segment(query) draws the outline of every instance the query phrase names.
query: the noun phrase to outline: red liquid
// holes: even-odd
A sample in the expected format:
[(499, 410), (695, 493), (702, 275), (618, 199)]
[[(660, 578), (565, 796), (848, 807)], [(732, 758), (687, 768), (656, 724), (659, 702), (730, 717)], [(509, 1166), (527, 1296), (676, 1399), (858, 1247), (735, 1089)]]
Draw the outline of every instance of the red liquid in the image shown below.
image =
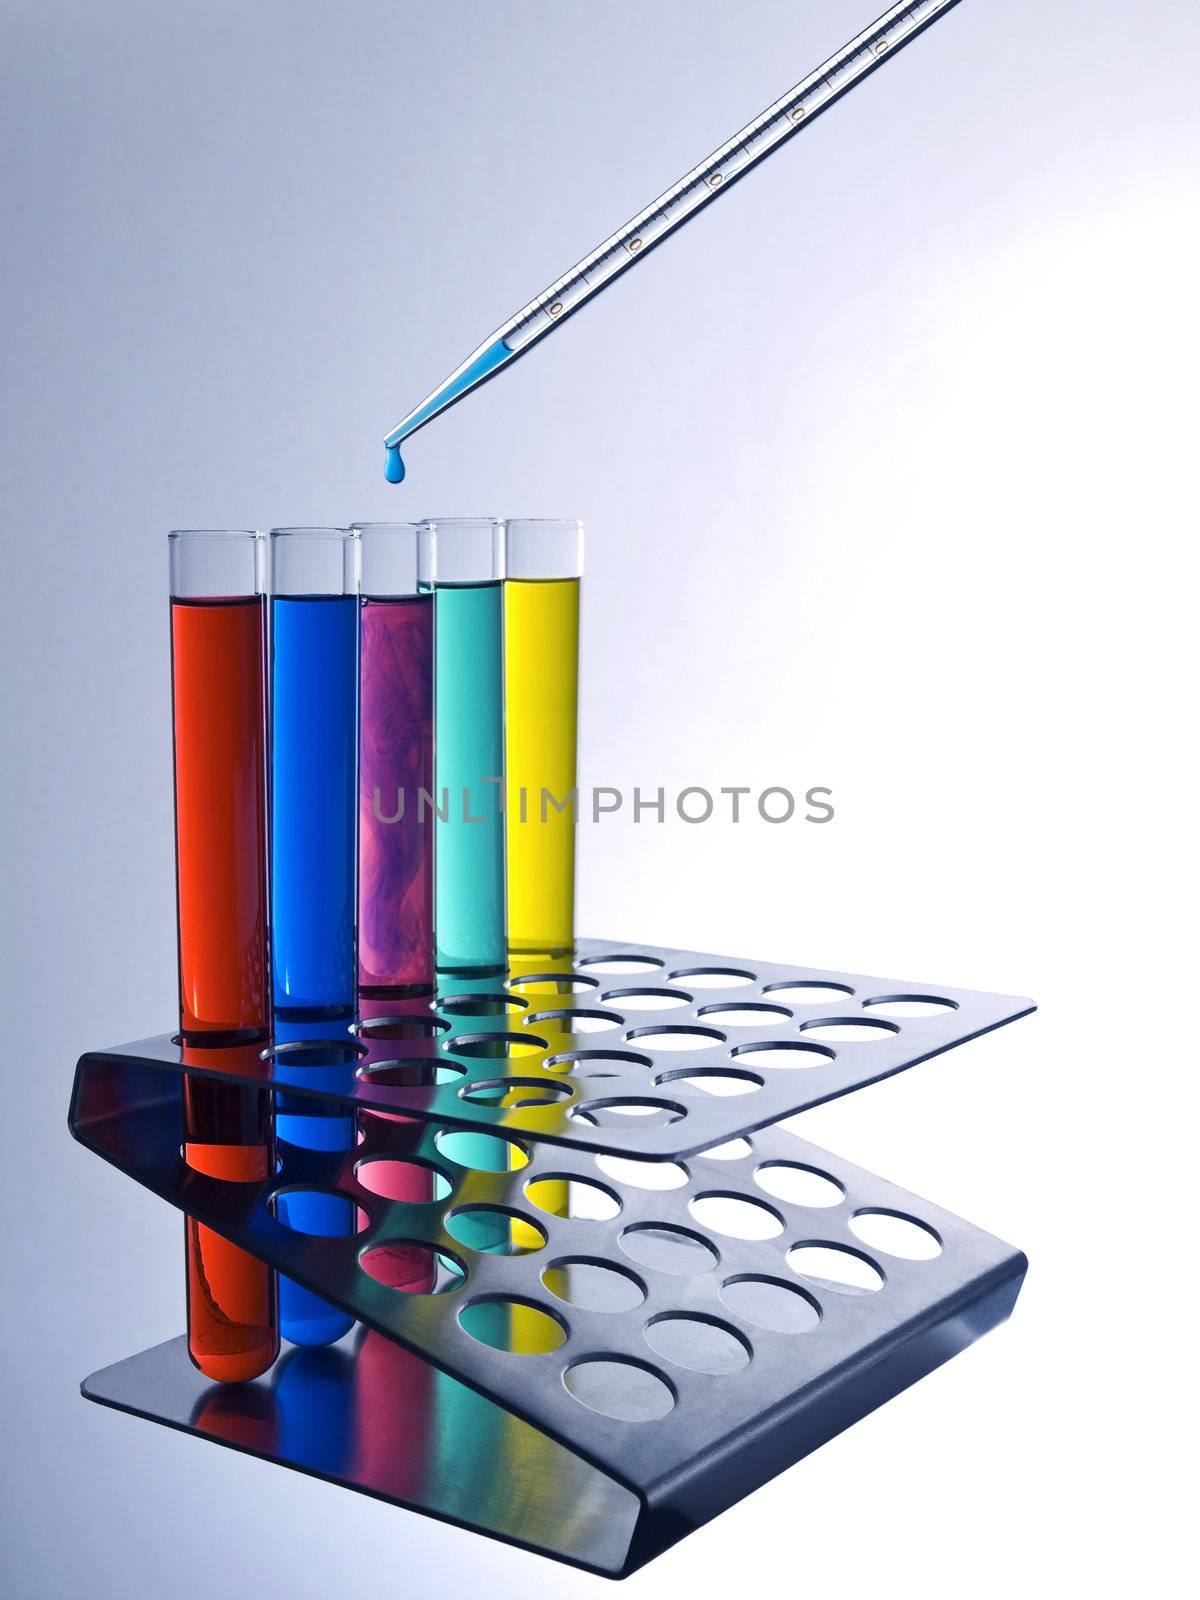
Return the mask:
[[(270, 1367), (279, 1351), (276, 1279), (273, 1269), (189, 1216), (185, 1220), (187, 1275), (188, 1350), (193, 1363), (208, 1377), (228, 1384), (255, 1378)], [(269, 1176), (272, 1158), (269, 1094), (262, 1090), (232, 1086), (186, 1075), (183, 1081), (184, 1159), (191, 1169), (227, 1183), (261, 1183)], [(257, 1051), (254, 1046), (215, 1051), (184, 1048), (184, 1060), (218, 1062)]]
[(269, 1031), (266, 892), (265, 737), (265, 602), (260, 596), (231, 600), (171, 600), (181, 1030), (186, 1038), (222, 1036), (229, 1040), (264, 1039)]
[[(265, 602), (260, 596), (231, 600), (178, 600), (171, 602), (180, 1009), (185, 1059), (234, 1062), (247, 1051), (269, 1035), (265, 781)], [(189, 1216), (185, 1221), (188, 1337), (190, 1358), (207, 1377), (230, 1383), (249, 1380), (268, 1370), (279, 1350), (275, 1274), (269, 1267)], [(196, 1171), (228, 1183), (259, 1183), (269, 1175), (271, 1155), (269, 1095), (187, 1076), (183, 1081), (184, 1160)]]

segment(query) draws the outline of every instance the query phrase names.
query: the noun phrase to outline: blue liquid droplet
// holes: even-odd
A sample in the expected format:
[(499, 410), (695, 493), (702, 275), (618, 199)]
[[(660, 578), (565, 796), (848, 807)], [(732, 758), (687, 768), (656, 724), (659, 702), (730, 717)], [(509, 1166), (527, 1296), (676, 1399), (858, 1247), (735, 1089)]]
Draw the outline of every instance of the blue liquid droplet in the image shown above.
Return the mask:
[(387, 447), (385, 466), (385, 476), (390, 483), (400, 483), (405, 478), (405, 470), (398, 444)]

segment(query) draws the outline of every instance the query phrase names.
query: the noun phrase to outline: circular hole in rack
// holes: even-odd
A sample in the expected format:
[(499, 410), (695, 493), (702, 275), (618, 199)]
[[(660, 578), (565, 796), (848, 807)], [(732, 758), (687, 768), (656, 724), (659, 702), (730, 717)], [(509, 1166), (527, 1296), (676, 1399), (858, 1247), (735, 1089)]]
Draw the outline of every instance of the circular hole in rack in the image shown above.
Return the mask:
[(815, 1039), (831, 1041), (836, 1044), (877, 1043), (887, 1036), (899, 1033), (899, 1026), (892, 1022), (839, 1017), (817, 1019), (800, 1023), (800, 1031)]
[(694, 1219), (708, 1231), (743, 1240), (764, 1240), (778, 1236), (783, 1230), (783, 1219), (765, 1203), (734, 1194), (711, 1192), (694, 1197), (689, 1203), (689, 1210)]
[(518, 996), (499, 993), (469, 993), (443, 996), (437, 1000), (437, 1010), (446, 1016), (485, 1017), (503, 1016), (524, 1011), (529, 1003)]
[(477, 1205), (458, 1208), (445, 1219), (445, 1231), (459, 1243), (479, 1253), (514, 1255), (528, 1254), (543, 1247), (546, 1242), (545, 1232), (538, 1223), (510, 1208)]
[(803, 1164), (784, 1161), (767, 1161), (757, 1168), (754, 1175), (755, 1183), (770, 1195), (787, 1203), (810, 1208), (826, 1208), (840, 1204), (844, 1197), (844, 1189), (838, 1182), (827, 1174)]
[(558, 1315), (529, 1301), (512, 1298), (486, 1297), (469, 1302), (458, 1313), (459, 1324), (470, 1337), (494, 1349), (520, 1355), (531, 1355), (553, 1351), (566, 1342), (567, 1327)]
[(801, 1288), (770, 1277), (746, 1274), (730, 1278), (720, 1287), (720, 1299), (730, 1311), (752, 1325), (773, 1332), (792, 1334), (812, 1331), (819, 1323), (821, 1314), (818, 1302)]
[(783, 1006), (754, 1002), (718, 1004), (702, 1007), (697, 1015), (716, 1022), (723, 1027), (760, 1027), (779, 1026), (780, 1020), (789, 1021), (792, 1014)]
[(394, 1016), (382, 1016), (365, 1019), (358, 1023), (355, 1030), (361, 1039), (392, 1041), (439, 1037), (448, 1031), (449, 1024), (438, 1018), (402, 1014)]
[(573, 1397), (591, 1410), (620, 1421), (633, 1422), (658, 1420), (670, 1413), (675, 1403), (675, 1393), (668, 1381), (650, 1367), (626, 1358), (590, 1357), (573, 1364), (563, 1375), (563, 1383)]
[(751, 1358), (751, 1347), (745, 1337), (723, 1322), (701, 1316), (667, 1312), (651, 1318), (642, 1335), (656, 1354), (687, 1370), (714, 1375), (729, 1375), (746, 1368)]
[(292, 1232), (320, 1238), (337, 1238), (365, 1231), (371, 1220), (368, 1212), (351, 1197), (336, 1189), (312, 1186), (278, 1189), (270, 1198), (269, 1209), (277, 1221)]
[(659, 1074), (655, 1081), (661, 1085), (669, 1083), (686, 1083), (714, 1096), (729, 1097), (749, 1094), (763, 1087), (764, 1080), (754, 1073), (726, 1068), (697, 1067)]
[(689, 1005), (692, 997), (683, 991), (664, 988), (622, 989), (606, 991), (600, 998), (605, 1002), (619, 1005), (623, 1012), (643, 1010), (648, 1011), (659, 1011)]
[(708, 1160), (730, 1161), (743, 1159), (753, 1153), (753, 1148), (749, 1140), (743, 1137), (738, 1137), (707, 1149), (699, 1153), (702, 1158)]
[(547, 1048), (547, 1040), (537, 1037), (504, 1032), (490, 1033), (467, 1033), (443, 1041), (443, 1046), (449, 1053), (470, 1059), (495, 1060), (518, 1058), (535, 1054)]
[(607, 1187), (591, 1180), (573, 1176), (549, 1174), (529, 1180), (525, 1186), (525, 1194), (530, 1203), (547, 1214), (582, 1221), (607, 1221), (618, 1215), (621, 1209), (620, 1199)]
[(651, 1190), (671, 1190), (684, 1186), (689, 1180), (688, 1172), (681, 1164), (671, 1161), (658, 1161), (605, 1154), (600, 1154), (595, 1157), (597, 1167), (616, 1182), (635, 1188)]
[(886, 1254), (908, 1260), (931, 1260), (941, 1254), (943, 1247), (941, 1239), (930, 1226), (904, 1214), (881, 1209), (867, 1209), (854, 1213), (849, 1222), (850, 1231), (866, 1244)]
[(482, 1080), (462, 1086), (458, 1092), (460, 1098), (471, 1103), (497, 1105), (513, 1109), (549, 1105), (570, 1098), (573, 1092), (569, 1085), (551, 1080), (522, 1077)]
[(725, 1042), (725, 1036), (715, 1029), (670, 1024), (661, 1026), (630, 1029), (626, 1035), (628, 1041), (640, 1040), (644, 1046), (656, 1052), (671, 1051), (677, 1052), (707, 1050)]
[(325, 1039), (299, 1040), (278, 1044), (261, 1051), (260, 1058), (265, 1061), (273, 1061), (278, 1066), (289, 1070), (295, 1067), (330, 1067), (357, 1063), (367, 1052), (366, 1046), (349, 1038), (345, 1040)]
[(442, 1154), (460, 1166), (487, 1172), (504, 1172), (518, 1170), (528, 1164), (529, 1155), (523, 1146), (492, 1134), (458, 1129), (452, 1130), (442, 1129), (435, 1136), (435, 1145)]
[(539, 1011), (529, 1015), (525, 1020), (526, 1025), (545, 1024), (563, 1032), (575, 1035), (595, 1034), (614, 1030), (622, 1025), (623, 1018), (617, 1014), (593, 1009), (569, 1008)]
[(798, 1274), (836, 1292), (846, 1294), (860, 1294), (874, 1292), (883, 1287), (883, 1275), (876, 1265), (866, 1257), (844, 1246), (812, 1242), (793, 1245), (787, 1256), (788, 1266)]
[(537, 995), (567, 995), (589, 991), (599, 986), (599, 979), (576, 974), (548, 973), (544, 974), (529, 974), (511, 978), (508, 983), (509, 990), (523, 993), (529, 990)]
[(451, 1191), (452, 1186), (447, 1176), (431, 1164), (388, 1156), (362, 1159), (354, 1170), (358, 1184), (370, 1193), (387, 1200), (412, 1204), (431, 1204), (445, 1199)]
[(626, 1254), (641, 1265), (675, 1275), (688, 1276), (713, 1269), (718, 1259), (718, 1252), (711, 1242), (700, 1235), (671, 1224), (655, 1223), (640, 1223), (626, 1228), (620, 1238), (620, 1246)]
[(782, 1068), (804, 1069), (824, 1065), (835, 1059), (835, 1051), (825, 1046), (789, 1040), (772, 1040), (736, 1046), (730, 1051), (738, 1066), (752, 1065), (757, 1068), (777, 1069)]
[(917, 1018), (943, 1014), (958, 1009), (958, 1003), (948, 999), (922, 994), (898, 994), (863, 1000), (863, 1007), (884, 1016), (898, 1019)]
[(368, 1276), (384, 1287), (408, 1294), (442, 1294), (458, 1289), (466, 1279), (466, 1268), (448, 1252), (417, 1241), (397, 1240), (367, 1248), (359, 1258), (359, 1266)]
[(355, 1074), (359, 1080), (377, 1087), (414, 1088), (427, 1088), (454, 1082), (463, 1076), (465, 1068), (455, 1063), (432, 1059), (397, 1057), (361, 1064)]
[(644, 1118), (647, 1126), (669, 1126), (683, 1119), (687, 1114), (687, 1108), (679, 1103), (649, 1096), (627, 1094), (592, 1097), (567, 1113), (571, 1118), (592, 1126), (605, 1127), (621, 1126), (626, 1119)]
[(850, 986), (821, 981), (787, 980), (766, 985), (763, 991), (764, 995), (776, 1000), (785, 1000), (796, 1006), (806, 1006), (831, 1002), (838, 1003), (844, 998), (855, 994)]
[(543, 1270), (541, 1277), (545, 1287), (560, 1300), (585, 1310), (609, 1313), (619, 1313), (633, 1310), (645, 1300), (645, 1288), (633, 1273), (606, 1261), (585, 1257), (572, 1257), (558, 1260)]
[(719, 989), (744, 986), (755, 981), (755, 974), (745, 969), (733, 968), (685, 968), (669, 973), (671, 980), (685, 982), (690, 989)]
[(649, 956), (629, 954), (612, 954), (585, 958), (576, 963), (580, 968), (605, 974), (623, 975), (640, 973), (650, 969), (661, 969), (664, 964), (659, 958)]
[(618, 1070), (632, 1066), (648, 1068), (653, 1065), (650, 1057), (632, 1052), (599, 1049), (570, 1051), (548, 1057), (543, 1064), (545, 1070), (560, 1073), (573, 1072), (580, 1076), (597, 1076), (605, 1071), (606, 1066), (612, 1066)]

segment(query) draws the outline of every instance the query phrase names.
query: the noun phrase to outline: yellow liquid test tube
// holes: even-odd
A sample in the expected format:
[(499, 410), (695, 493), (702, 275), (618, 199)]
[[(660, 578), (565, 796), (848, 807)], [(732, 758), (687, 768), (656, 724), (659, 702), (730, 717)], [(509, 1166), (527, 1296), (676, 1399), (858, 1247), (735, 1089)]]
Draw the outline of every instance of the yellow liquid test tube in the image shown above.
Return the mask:
[(506, 523), (506, 580), (504, 585), (507, 938), (510, 957), (570, 955), (574, 944), (577, 719), (582, 529), (577, 521), (525, 520)]
[[(574, 916), (580, 595), (582, 570), (583, 529), (577, 521), (511, 518), (505, 525), (504, 629), (506, 824), (506, 921), (510, 971), (514, 978), (570, 971), (574, 947)], [(535, 1005), (539, 997), (552, 1005), (565, 984), (550, 978), (545, 984), (522, 984), (518, 992)], [(511, 1240), (515, 1249), (537, 1249), (542, 1237), (529, 1224), (514, 1220)], [(568, 1184), (544, 1185), (543, 1206), (567, 1214)], [(513, 1333), (524, 1349), (538, 1348), (538, 1329), (524, 1326), (515, 1307)]]

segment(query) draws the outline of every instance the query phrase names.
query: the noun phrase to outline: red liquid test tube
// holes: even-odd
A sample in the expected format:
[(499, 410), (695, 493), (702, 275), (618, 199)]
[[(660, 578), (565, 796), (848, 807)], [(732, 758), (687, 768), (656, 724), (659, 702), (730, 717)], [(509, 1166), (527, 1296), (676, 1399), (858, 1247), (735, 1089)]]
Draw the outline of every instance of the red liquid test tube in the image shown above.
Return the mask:
[[(251, 531), (180, 531), (170, 534), (170, 573), (180, 1020), (184, 1062), (250, 1072), (270, 1032), (265, 771), (266, 664), (265, 540)], [(244, 1382), (268, 1370), (279, 1350), (276, 1280), (271, 1268), (189, 1216), (185, 1223), (189, 1355), (203, 1374), (221, 1382)], [(260, 1183), (269, 1175), (272, 1158), (270, 1093), (185, 1075), (183, 1086), (183, 1151), (188, 1166), (207, 1177), (230, 1183)]]

